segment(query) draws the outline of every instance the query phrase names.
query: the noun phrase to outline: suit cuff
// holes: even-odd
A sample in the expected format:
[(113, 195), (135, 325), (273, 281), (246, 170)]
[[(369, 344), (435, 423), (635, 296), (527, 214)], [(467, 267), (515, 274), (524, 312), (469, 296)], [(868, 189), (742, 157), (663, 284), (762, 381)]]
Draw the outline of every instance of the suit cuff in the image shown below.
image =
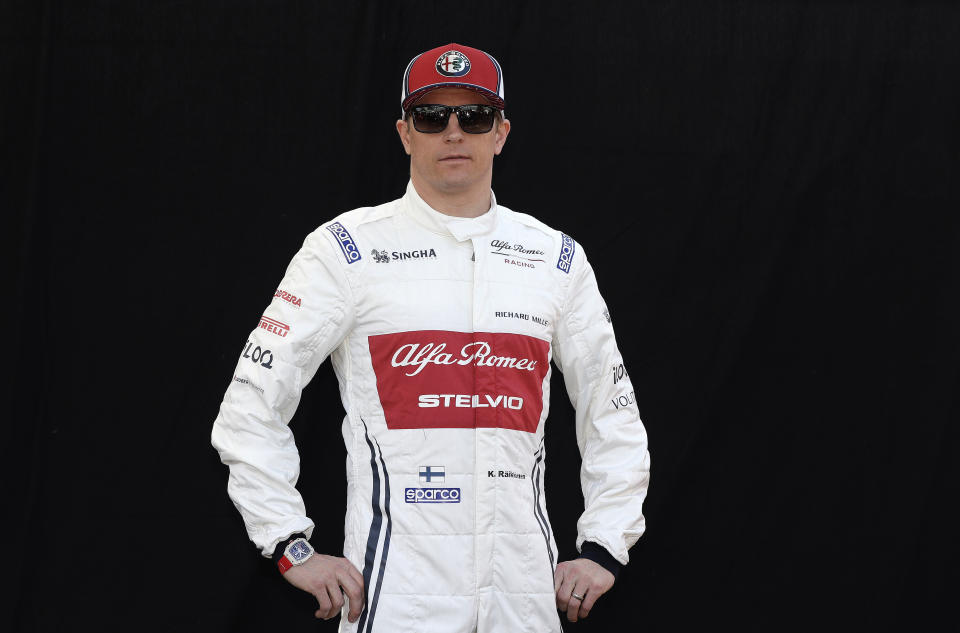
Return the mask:
[(593, 542), (585, 541), (581, 547), (581, 552), (579, 558), (584, 558), (590, 560), (599, 564), (613, 574), (616, 581), (622, 565), (603, 547)]
[(274, 551), (272, 557), (273, 562), (276, 563), (283, 557), (285, 549), (290, 542), (298, 538), (306, 538), (305, 534), (299, 532), (293, 534), (286, 539), (279, 542)]

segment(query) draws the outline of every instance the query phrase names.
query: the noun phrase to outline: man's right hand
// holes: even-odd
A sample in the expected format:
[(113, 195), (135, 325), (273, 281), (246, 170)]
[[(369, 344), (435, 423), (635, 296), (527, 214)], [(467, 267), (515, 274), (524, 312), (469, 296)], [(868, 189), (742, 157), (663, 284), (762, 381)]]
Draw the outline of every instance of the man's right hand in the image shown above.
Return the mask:
[(349, 600), (348, 620), (352, 623), (359, 618), (363, 605), (363, 577), (353, 564), (345, 558), (314, 553), (304, 564), (291, 567), (283, 576), (294, 586), (315, 596), (320, 607), (315, 613), (315, 617), (327, 620), (338, 614), (344, 603), (344, 593)]

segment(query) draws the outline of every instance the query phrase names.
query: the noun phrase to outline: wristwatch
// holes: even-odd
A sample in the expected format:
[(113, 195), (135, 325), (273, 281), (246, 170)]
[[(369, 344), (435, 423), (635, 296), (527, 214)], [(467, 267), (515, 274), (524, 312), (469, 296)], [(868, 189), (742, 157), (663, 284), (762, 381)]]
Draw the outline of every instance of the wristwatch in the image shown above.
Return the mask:
[(284, 550), (284, 555), (279, 559), (277, 565), (282, 575), (292, 567), (303, 564), (314, 554), (314, 550), (306, 539), (301, 537), (294, 540), (289, 543)]

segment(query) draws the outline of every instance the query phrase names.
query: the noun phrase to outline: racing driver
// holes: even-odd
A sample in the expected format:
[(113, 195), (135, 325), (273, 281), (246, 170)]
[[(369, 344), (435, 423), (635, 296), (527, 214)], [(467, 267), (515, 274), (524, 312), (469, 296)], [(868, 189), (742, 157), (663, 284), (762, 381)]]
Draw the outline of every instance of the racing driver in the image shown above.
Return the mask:
[[(410, 181), (403, 196), (385, 204), (348, 211), (321, 225), (305, 239), (242, 351), (212, 431), (212, 442), (229, 470), (228, 493), (240, 512), (251, 539), (291, 583), (317, 597), (316, 617), (327, 619), (341, 613), (341, 631), (494, 632), (561, 631), (559, 609), (571, 622), (587, 616), (597, 599), (610, 589), (645, 526), (642, 510), (649, 474), (647, 439), (607, 310), (582, 246), (569, 236), (499, 204), (491, 191), (493, 159), (502, 151), (512, 126), (504, 116), (503, 79), (498, 61), (482, 50), (451, 43), (417, 55), (404, 70), (398, 133), (410, 161)], [(289, 425), (304, 387), (329, 355), (343, 397), (348, 501), (342, 558), (322, 553), (337, 547), (308, 541), (314, 528), (298, 491), (299, 457)], [(562, 373), (575, 410), (585, 509), (577, 524), (578, 559), (560, 562), (546, 510), (544, 429), (548, 411), (551, 360)]]

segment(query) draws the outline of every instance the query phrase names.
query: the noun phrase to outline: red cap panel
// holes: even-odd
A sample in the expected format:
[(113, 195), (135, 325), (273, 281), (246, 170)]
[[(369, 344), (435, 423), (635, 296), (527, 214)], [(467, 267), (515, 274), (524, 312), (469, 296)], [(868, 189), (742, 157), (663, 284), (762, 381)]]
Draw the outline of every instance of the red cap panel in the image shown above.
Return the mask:
[(474, 90), (480, 93), (495, 106), (501, 109), (504, 107), (502, 73), (498, 62), (490, 55), (475, 48), (452, 43), (424, 52), (411, 60), (404, 75), (401, 106), (405, 111), (410, 105), (432, 89), (447, 87), (456, 87)]

